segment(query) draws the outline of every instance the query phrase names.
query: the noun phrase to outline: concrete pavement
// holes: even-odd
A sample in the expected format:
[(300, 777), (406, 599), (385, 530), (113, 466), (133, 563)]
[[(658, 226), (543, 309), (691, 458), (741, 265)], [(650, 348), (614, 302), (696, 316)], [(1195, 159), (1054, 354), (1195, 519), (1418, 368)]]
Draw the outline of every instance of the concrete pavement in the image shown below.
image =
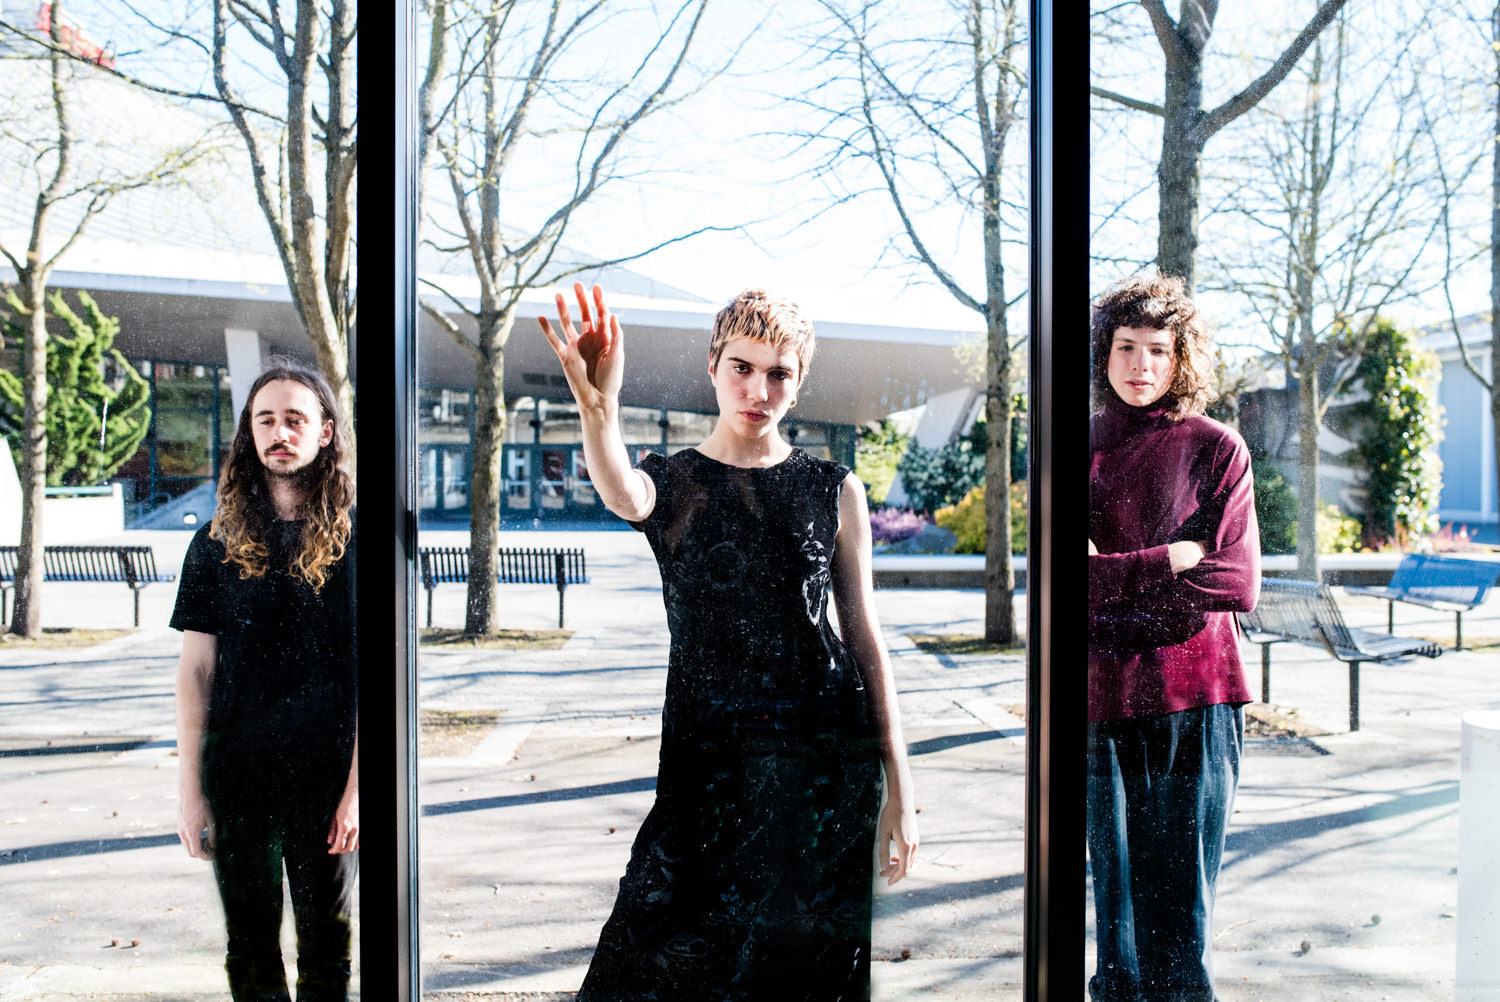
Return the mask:
[[(593, 581), (568, 593), (568, 625), (577, 632), (560, 651), (423, 651), (420, 690), (423, 707), (498, 710), (498, 726), (462, 756), (421, 761), (421, 954), (425, 994), (434, 999), (565, 998), (576, 988), (652, 794), (667, 646), (658, 579), (643, 540), (632, 532), (519, 535), (516, 545), (584, 545)], [(1216, 959), (1223, 999), (1430, 999), (1452, 997), (1456, 900), (1459, 716), (1467, 709), (1500, 707), (1494, 650), (1364, 669), (1363, 731), (1347, 735), (1344, 667), (1317, 651), (1278, 644), (1273, 655), (1275, 702), (1330, 733), (1326, 738), (1250, 741), (1216, 912)], [(142, 631), (84, 650), (40, 651), (0, 647), (0, 866), (0, 999), (205, 999), (226, 997), (221, 966), (222, 928), (209, 870), (176, 845), (172, 677), (179, 637), (165, 627), (174, 588), (159, 584), (145, 591)], [(973, 589), (881, 591), (878, 606), (895, 662), (922, 814), (921, 864), (906, 882), (877, 894), (875, 999), (1016, 999), (1020, 997), (1023, 723), (1010, 712), (1024, 701), (1024, 664), (1019, 656), (932, 656), (907, 641), (909, 632), (979, 632), (983, 596)], [(124, 586), (48, 586), (48, 625), (129, 625), (130, 597)], [(512, 626), (554, 627), (557, 597), (549, 587), (503, 589)], [(1398, 631), (1452, 631), (1451, 616), (1398, 607)], [(1468, 637), (1500, 636), (1500, 602), (1464, 618)], [(188, 534), (150, 533), (162, 566), (176, 566)], [(458, 624), (462, 587), (437, 592), (437, 624)], [(1384, 603), (1344, 599), (1350, 620), (1383, 624)], [(1246, 660), (1258, 677), (1258, 649), (1247, 645)], [(450, 543), (443, 533), (424, 533), (424, 543)], [(378, 986), (363, 986), (365, 998), (385, 998)]]

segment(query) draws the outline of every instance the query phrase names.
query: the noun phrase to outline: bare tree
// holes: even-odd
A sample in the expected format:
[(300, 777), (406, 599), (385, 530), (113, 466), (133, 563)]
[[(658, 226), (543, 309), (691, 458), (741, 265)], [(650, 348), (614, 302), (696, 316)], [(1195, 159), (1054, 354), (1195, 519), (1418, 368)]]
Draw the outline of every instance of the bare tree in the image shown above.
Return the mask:
[(16, 291), (11, 301), (23, 327), (21, 373), (23, 396), (21, 474), (22, 502), (20, 544), (15, 577), (15, 599), (10, 632), (35, 638), (41, 631), (43, 520), (48, 444), (46, 425), (48, 328), (47, 293), (49, 279), (60, 258), (76, 245), (92, 221), (121, 193), (159, 183), (199, 159), (206, 147), (200, 141), (152, 152), (145, 165), (137, 164), (121, 145), (105, 152), (79, 129), (73, 109), (74, 92), (98, 72), (79, 56), (64, 29), (67, 22), (61, 0), (52, 0), (47, 40), (37, 47), (48, 67), (48, 93), (41, 116), (19, 113), (6, 126), (4, 140), (24, 147), (35, 175), (20, 190), (36, 185), (26, 249), (0, 246), (0, 252), (16, 274)]
[(1425, 247), (1435, 237), (1440, 219), (1427, 138), (1431, 125), (1419, 83), (1422, 62), (1410, 48), (1419, 25), (1404, 26), (1390, 33), (1374, 22), (1380, 11), (1365, 9), (1366, 21), (1356, 26), (1342, 13), (1332, 29), (1317, 39), (1280, 107), (1264, 108), (1262, 138), (1236, 166), (1236, 178), (1221, 180), (1227, 213), (1242, 223), (1242, 229), (1218, 242), (1211, 269), (1224, 277), (1224, 290), (1238, 293), (1261, 328), (1271, 333), (1286, 372), (1298, 385), (1298, 575), (1318, 578), (1316, 516), (1319, 505), (1320, 433), (1327, 411), (1354, 373), (1383, 308), (1409, 295)]
[[(985, 371), (986, 399), (986, 639), (1006, 645), (1015, 640), (1009, 492), (1013, 385), (1012, 358), (1018, 337), (1011, 330), (1008, 313), (1020, 295), (1007, 296), (1005, 253), (1024, 246), (1028, 232), (1024, 200), (1025, 147), (1012, 145), (1024, 126), (1028, 43), (1023, 30), (1024, 6), (1014, 0), (953, 0), (939, 9), (898, 9), (879, 0), (818, 0), (831, 23), (812, 50), (826, 73), (825, 83), (799, 99), (824, 121), (805, 140), (824, 151), (814, 170), (832, 184), (838, 199), (869, 197), (883, 200), (892, 208), (899, 229), (887, 249), (909, 273), (934, 279), (962, 305), (982, 317), (986, 334)], [(946, 251), (955, 233), (977, 221), (977, 232), (957, 261)]]
[[(355, 0), (268, 0), (263, 4), (242, 0), (214, 0), (210, 49), (215, 89), (245, 144), (258, 203), (269, 227), (299, 319), (312, 342), (320, 369), (333, 387), (346, 416), (355, 412), (348, 372), (349, 334), (357, 316), (353, 274), (354, 200), (357, 154), (354, 53), (356, 40)], [(262, 47), (280, 77), (274, 82), (285, 97), (284, 112), (254, 108), (231, 79), (231, 55), (239, 45)]]
[[(507, 415), (504, 394), (505, 351), (522, 294), (571, 274), (637, 258), (691, 233), (585, 265), (570, 264), (559, 251), (577, 212), (623, 175), (622, 161), (629, 141), (644, 121), (686, 96), (682, 80), (693, 71), (688, 62), (708, 0), (689, 0), (665, 9), (656, 32), (635, 52), (612, 50), (612, 61), (597, 60), (585, 43), (610, 15), (622, 13), (604, 1), (535, 3), (429, 0), (433, 23), (448, 29), (435, 35), (420, 99), (424, 149), (446, 181), (452, 200), (447, 218), (431, 197), (424, 209), (425, 243), (442, 253), (466, 255), (479, 282), (478, 304), (473, 306), (438, 280), (424, 282), (446, 305), (424, 300), (423, 308), (473, 356), (476, 380), (471, 501), (471, 535), (465, 631), (470, 634), (492, 633), (499, 625), (495, 580), (502, 481), (501, 458)], [(612, 33), (612, 42), (629, 47), (626, 33)], [(547, 165), (547, 178), (534, 173), (538, 162)]]
[(1162, 117), (1163, 129), (1157, 172), (1158, 212), (1158, 236), (1157, 267), (1165, 273), (1182, 277), (1190, 291), (1195, 287), (1202, 157), (1208, 141), (1224, 127), (1255, 106), (1281, 82), (1317, 36), (1343, 7), (1347, 0), (1321, 0), (1307, 24), (1261, 75), (1239, 92), (1212, 109), (1203, 109), (1204, 65), (1220, 6), (1218, 0), (1181, 0), (1176, 20), (1167, 12), (1165, 0), (1140, 0), (1159, 46), (1163, 63), (1164, 100), (1159, 104), (1093, 85), (1092, 94), (1125, 107)]
[[(212, 91), (171, 85), (108, 65), (104, 71), (148, 92), (188, 101), (212, 103), (223, 108), (239, 134), (249, 161), (253, 188), (283, 270), (298, 319), (312, 343), (319, 366), (349, 416), (354, 412), (348, 372), (349, 335), (356, 319), (353, 254), (357, 137), (354, 59), (357, 35), (356, 0), (211, 0), (211, 21), (205, 25), (197, 8), (179, 12), (183, 23), (153, 18), (132, 6), (129, 20), (133, 30), (161, 39), (152, 57), (177, 67), (187, 80), (201, 67), (212, 77)], [(61, 45), (53, 50), (77, 61), (83, 58)]]

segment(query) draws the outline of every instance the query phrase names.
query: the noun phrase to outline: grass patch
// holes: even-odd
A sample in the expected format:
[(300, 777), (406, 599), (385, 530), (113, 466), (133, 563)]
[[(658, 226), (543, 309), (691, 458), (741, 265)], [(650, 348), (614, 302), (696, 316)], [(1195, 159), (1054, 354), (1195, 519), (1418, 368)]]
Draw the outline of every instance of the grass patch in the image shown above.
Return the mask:
[(0, 643), (17, 647), (50, 649), (86, 647), (112, 640), (136, 632), (131, 629), (80, 629), (60, 627), (44, 627), (40, 636), (36, 638), (29, 638), (9, 633), (0, 634)]
[[(1464, 639), (1464, 651), (1479, 650), (1500, 646), (1500, 636), (1488, 635), (1480, 635), (1476, 636), (1465, 634)], [(1398, 625), (1397, 635), (1408, 636), (1433, 643), (1439, 644), (1449, 651), (1453, 650), (1455, 637), (1453, 634), (1419, 633), (1406, 633), (1400, 630)]]
[(1298, 718), (1296, 709), (1261, 703), (1251, 703), (1244, 706), (1245, 720), (1245, 733), (1247, 737), (1268, 738), (1298, 738), (1326, 736), (1329, 732)]
[(419, 757), (467, 757), (490, 732), (501, 716), (501, 710), (445, 710), (421, 709), (420, 715)]
[(552, 650), (561, 648), (574, 632), (570, 630), (523, 630), (519, 629), (503, 630), (480, 636), (466, 635), (462, 629), (428, 628), (420, 631), (419, 642), (421, 647), (444, 647), (498, 650)]
[(980, 635), (958, 634), (935, 634), (911, 633), (906, 635), (908, 640), (924, 652), (934, 654), (967, 655), (993, 655), (997, 654), (1012, 655), (1025, 654), (1025, 643), (1006, 645), (991, 643)]

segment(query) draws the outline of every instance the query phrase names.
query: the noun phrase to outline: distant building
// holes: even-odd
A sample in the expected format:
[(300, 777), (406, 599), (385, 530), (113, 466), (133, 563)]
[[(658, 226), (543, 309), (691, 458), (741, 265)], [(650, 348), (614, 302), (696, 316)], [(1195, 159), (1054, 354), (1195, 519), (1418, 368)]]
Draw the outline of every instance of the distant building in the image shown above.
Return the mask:
[[(1436, 353), (1443, 369), (1438, 393), (1446, 420), (1440, 452), (1443, 463), (1443, 488), (1437, 514), (1443, 523), (1469, 527), (1472, 537), (1488, 542), (1500, 542), (1500, 511), (1497, 506), (1497, 477), (1493, 420), (1491, 416), (1491, 393), (1463, 363), (1458, 339), (1449, 323), (1430, 327), (1422, 341), (1423, 347)], [(1485, 375), (1492, 371), (1490, 315), (1483, 313), (1465, 317), (1458, 321), (1465, 349), (1476, 368)]]

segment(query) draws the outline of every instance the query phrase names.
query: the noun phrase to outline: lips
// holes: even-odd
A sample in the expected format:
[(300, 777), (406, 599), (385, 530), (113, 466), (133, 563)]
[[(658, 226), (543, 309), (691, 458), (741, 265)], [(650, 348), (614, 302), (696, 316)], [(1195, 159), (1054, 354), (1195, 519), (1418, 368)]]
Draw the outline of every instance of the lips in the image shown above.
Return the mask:
[(764, 412), (753, 410), (741, 411), (741, 415), (751, 422), (757, 422), (765, 420), (767, 416)]

